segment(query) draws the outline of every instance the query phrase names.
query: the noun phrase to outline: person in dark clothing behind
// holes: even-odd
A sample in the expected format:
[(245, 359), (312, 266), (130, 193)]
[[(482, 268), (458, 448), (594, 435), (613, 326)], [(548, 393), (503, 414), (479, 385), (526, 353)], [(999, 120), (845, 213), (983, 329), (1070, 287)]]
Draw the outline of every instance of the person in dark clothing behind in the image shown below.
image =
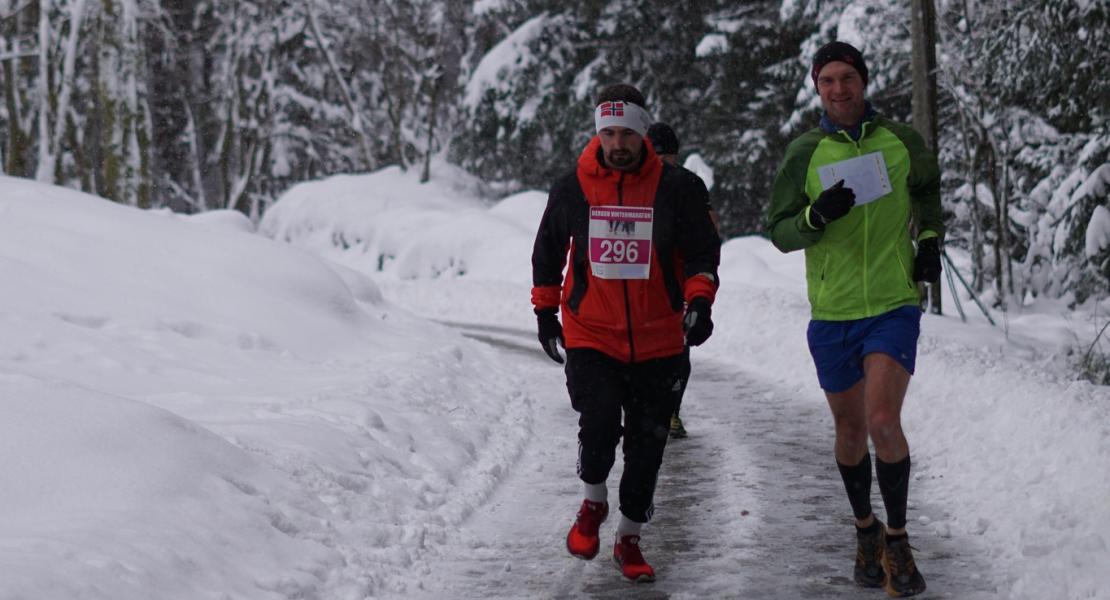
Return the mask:
[[(819, 380), (831, 410), (835, 429), (834, 455), (856, 520), (857, 553), (854, 576), (859, 586), (884, 588), (891, 597), (911, 596), (926, 590), (926, 584), (915, 563), (905, 527), (910, 476), (910, 449), (901, 424), (901, 411), (915, 363), (921, 316), (915, 281), (937, 281), (941, 272), (940, 249), (944, 230), (939, 191), (940, 173), (936, 157), (913, 128), (878, 115), (864, 96), (869, 74), (862, 53), (845, 42), (831, 42), (816, 51), (810, 74), (825, 110), (820, 125), (791, 142), (773, 183), (766, 221), (773, 244), (784, 253), (804, 249), (811, 318), (806, 335)], [(867, 440), (875, 445), (875, 473), (886, 510), (886, 526), (874, 516), (871, 505), (872, 463)], [(911, 220), (918, 234), (911, 237)]]
[(623, 435), (624, 467), (619, 486), (619, 521), (612, 555), (624, 577), (637, 581), (654, 581), (654, 570), (644, 559), (639, 544), (642, 526), (652, 517), (656, 479), (664, 454), (685, 345), (701, 345), (712, 333), (711, 307), (718, 287), (719, 240), (709, 216), (708, 193), (700, 179), (662, 162), (644, 137), (651, 122), (641, 92), (631, 85), (617, 84), (602, 89), (594, 105), (595, 135), (580, 154), (575, 170), (553, 183), (534, 244), (532, 299), (542, 348), (553, 361), (564, 363), (559, 346), (565, 347), (567, 386), (572, 406), (579, 414), (577, 474), (584, 484), (584, 499), (565, 541), (570, 555), (588, 560), (596, 556), (600, 548), (599, 529), (609, 514), (606, 480), (615, 461), (615, 450)]
[[(679, 154), (680, 142), (674, 130), (667, 122), (656, 122), (649, 127), (646, 136), (663, 162), (677, 168), (684, 169), (679, 163)], [(679, 383), (675, 390), (675, 410), (670, 422), (670, 438), (684, 438), (688, 435), (680, 414), (681, 404), (691, 373), (691, 367), (689, 347), (685, 347), (683, 354), (683, 362), (679, 375)], [(710, 207), (710, 217), (719, 236), (718, 220), (715, 211)], [(691, 172), (694, 177), (698, 176)]]
[(672, 166), (679, 167), (678, 160), (678, 156), (680, 144), (674, 129), (667, 123), (663, 122), (655, 122), (648, 128), (646, 136), (652, 145), (662, 161)]

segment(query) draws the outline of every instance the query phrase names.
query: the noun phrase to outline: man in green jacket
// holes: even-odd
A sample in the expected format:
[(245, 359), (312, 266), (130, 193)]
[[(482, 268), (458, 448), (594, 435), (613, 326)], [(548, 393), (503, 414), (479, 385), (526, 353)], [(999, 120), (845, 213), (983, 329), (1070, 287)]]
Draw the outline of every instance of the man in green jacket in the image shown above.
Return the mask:
[[(804, 250), (811, 317), (806, 339), (834, 419), (836, 438), (834, 452), (856, 521), (858, 547), (854, 577), (864, 587), (883, 587), (894, 598), (923, 592), (927, 584), (915, 566), (905, 527), (910, 467), (909, 447), (901, 426), (900, 412), (915, 362), (921, 315), (915, 281), (937, 281), (940, 273), (940, 244), (944, 233), (939, 195), (940, 174), (936, 158), (912, 128), (879, 116), (865, 98), (868, 71), (861, 52), (847, 43), (831, 42), (817, 51), (810, 72), (825, 111), (818, 126), (791, 142), (772, 186), (766, 222), (772, 241), (783, 252)], [(886, 526), (873, 515), (870, 500), (872, 464), (868, 446), (869, 436), (876, 450), (875, 473), (886, 510)]]

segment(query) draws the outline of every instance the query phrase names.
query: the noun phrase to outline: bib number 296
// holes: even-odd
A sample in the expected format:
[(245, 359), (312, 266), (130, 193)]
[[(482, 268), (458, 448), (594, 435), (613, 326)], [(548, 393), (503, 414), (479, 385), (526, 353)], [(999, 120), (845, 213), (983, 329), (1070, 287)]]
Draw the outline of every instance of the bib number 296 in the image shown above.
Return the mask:
[(611, 263), (633, 263), (637, 262), (639, 255), (638, 241), (629, 241), (605, 239), (600, 242), (600, 247), (602, 251), (600, 258), (600, 262)]

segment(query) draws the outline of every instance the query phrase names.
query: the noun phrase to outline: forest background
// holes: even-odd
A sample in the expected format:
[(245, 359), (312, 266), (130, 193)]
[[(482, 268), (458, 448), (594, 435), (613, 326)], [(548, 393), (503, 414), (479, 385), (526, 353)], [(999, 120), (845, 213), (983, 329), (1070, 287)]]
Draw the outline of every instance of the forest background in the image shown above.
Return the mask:
[[(445, 158), (479, 177), (491, 202), (522, 189), (543, 189), (570, 166), (592, 133), (592, 100), (601, 85), (631, 82), (645, 91), (649, 112), (675, 126), (683, 143), (683, 157), (695, 155), (711, 169), (712, 196), (726, 237), (759, 233), (768, 189), (789, 139), (815, 124), (821, 107), (808, 75), (809, 58), (822, 43), (839, 38), (861, 47), (870, 67), (869, 97), (881, 113), (910, 122), (911, 0), (606, 0), (235, 0), (0, 0), (0, 162), (4, 173), (76, 188), (126, 204), (188, 213), (234, 208), (256, 221), (293, 184), (334, 174), (370, 172), (393, 164), (429, 177), (433, 158)], [(935, 0), (939, 146), (949, 245), (970, 255), (969, 284), (987, 303), (1004, 311), (1043, 294), (1075, 306), (1105, 301), (1110, 285), (1110, 76), (1110, 0)]]

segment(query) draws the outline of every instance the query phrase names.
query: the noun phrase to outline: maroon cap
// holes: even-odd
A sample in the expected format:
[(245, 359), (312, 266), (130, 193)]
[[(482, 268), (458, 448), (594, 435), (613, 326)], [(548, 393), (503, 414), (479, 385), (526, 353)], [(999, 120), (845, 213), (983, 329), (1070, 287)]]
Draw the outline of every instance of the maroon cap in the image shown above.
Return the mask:
[(865, 86), (868, 81), (868, 70), (861, 52), (854, 47), (844, 42), (836, 41), (827, 44), (819, 49), (814, 56), (811, 72), (811, 76), (816, 87), (819, 71), (830, 62), (839, 61), (849, 64), (858, 71)]

